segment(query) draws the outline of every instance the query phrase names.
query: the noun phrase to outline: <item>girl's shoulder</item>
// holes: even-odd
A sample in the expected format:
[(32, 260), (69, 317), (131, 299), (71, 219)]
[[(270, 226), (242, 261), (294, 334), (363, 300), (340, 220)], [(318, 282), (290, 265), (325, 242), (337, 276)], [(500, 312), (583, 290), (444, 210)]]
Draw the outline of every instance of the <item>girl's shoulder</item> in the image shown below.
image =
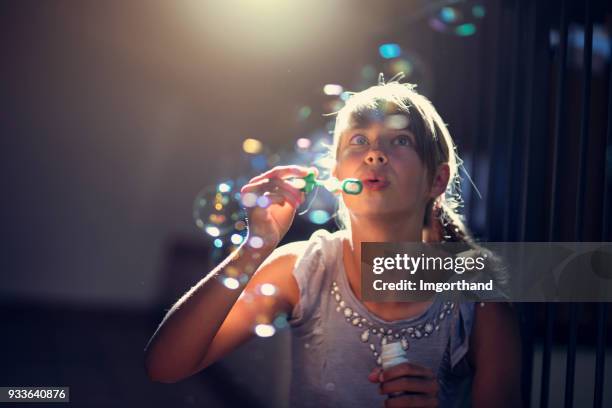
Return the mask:
[(254, 277), (255, 283), (271, 283), (277, 287), (278, 295), (290, 304), (291, 308), (295, 307), (304, 293), (307, 281), (311, 288), (316, 281), (317, 273), (326, 255), (333, 247), (335, 242), (338, 242), (338, 232), (332, 233), (323, 229), (319, 229), (312, 234), (308, 240), (290, 242), (276, 248), (259, 267)]
[(282, 260), (284, 264), (291, 263), (294, 267), (301, 259), (316, 256), (331, 249), (333, 245), (341, 245), (341, 239), (343, 235), (342, 231), (330, 232), (324, 229), (319, 229), (312, 233), (308, 240), (290, 242), (277, 247), (268, 257), (262, 265), (278, 262)]
[(322, 228), (313, 233), (307, 241), (301, 241), (286, 249), (291, 251), (293, 263), (291, 274), (296, 291), (296, 295), (293, 299), (293, 307), (290, 323), (295, 327), (307, 321), (320, 304), (323, 288), (328, 287), (333, 279), (333, 274), (337, 272), (335, 266), (338, 260), (338, 254), (341, 254), (343, 231), (330, 232)]

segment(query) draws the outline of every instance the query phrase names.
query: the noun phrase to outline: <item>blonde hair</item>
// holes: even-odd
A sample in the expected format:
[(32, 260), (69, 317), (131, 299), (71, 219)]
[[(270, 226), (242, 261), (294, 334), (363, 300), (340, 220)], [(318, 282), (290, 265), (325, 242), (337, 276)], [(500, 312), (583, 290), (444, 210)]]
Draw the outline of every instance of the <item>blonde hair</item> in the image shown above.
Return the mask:
[[(426, 167), (430, 185), (440, 163), (447, 163), (450, 170), (449, 180), (445, 193), (430, 201), (427, 205), (423, 222), (423, 227), (429, 227), (437, 220), (441, 225), (443, 233), (442, 240), (451, 241), (473, 242), (471, 234), (457, 210), (463, 204), (460, 193), (460, 178), (458, 170), (462, 163), (456, 152), (456, 147), (446, 125), (430, 101), (425, 97), (415, 91), (416, 84), (400, 83), (401, 78), (385, 83), (381, 73), (378, 84), (358, 93), (354, 93), (347, 101), (344, 107), (337, 112), (332, 146), (330, 147), (329, 156), (335, 164), (342, 132), (350, 126), (365, 127), (373, 121), (395, 117), (406, 118), (402, 121), (408, 123), (407, 127), (416, 137), (416, 152)], [(338, 200), (338, 209), (336, 215), (336, 222), (341, 229), (350, 229), (350, 219), (341, 195)], [(431, 216), (432, 210), (435, 214), (435, 220)]]

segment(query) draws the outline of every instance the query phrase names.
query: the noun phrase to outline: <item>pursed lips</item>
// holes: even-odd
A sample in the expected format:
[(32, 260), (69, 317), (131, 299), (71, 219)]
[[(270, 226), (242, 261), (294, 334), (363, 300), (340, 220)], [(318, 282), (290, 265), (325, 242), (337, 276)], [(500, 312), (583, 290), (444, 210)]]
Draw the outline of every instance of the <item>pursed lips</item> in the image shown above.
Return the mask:
[(389, 185), (389, 182), (384, 176), (373, 173), (368, 173), (365, 177), (361, 178), (361, 180), (365, 188), (375, 191), (381, 190), (385, 188)]

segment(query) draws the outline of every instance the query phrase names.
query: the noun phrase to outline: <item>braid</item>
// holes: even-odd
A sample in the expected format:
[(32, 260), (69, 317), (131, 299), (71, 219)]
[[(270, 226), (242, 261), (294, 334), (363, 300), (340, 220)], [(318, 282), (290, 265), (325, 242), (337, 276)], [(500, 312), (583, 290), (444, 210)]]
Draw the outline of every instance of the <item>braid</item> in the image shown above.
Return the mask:
[(436, 200), (432, 199), (428, 204), (425, 213), (424, 226), (432, 230), (437, 232), (438, 237), (441, 242), (462, 242), (473, 245), (474, 241), (470, 231), (463, 221), (460, 215), (455, 212), (443, 198)]

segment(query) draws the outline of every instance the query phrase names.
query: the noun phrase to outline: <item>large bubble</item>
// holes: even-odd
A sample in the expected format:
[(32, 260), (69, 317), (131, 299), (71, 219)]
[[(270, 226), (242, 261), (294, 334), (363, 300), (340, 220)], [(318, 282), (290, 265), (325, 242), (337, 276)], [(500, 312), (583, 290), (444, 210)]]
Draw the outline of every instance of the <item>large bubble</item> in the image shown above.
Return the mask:
[(241, 197), (239, 190), (240, 188), (234, 180), (227, 180), (212, 186), (208, 187), (199, 192), (194, 201), (193, 208), (193, 217), (196, 225), (204, 234), (212, 239), (214, 248), (216, 249), (215, 254), (222, 254), (242, 243), (247, 231), (247, 228), (245, 220), (246, 214), (240, 203)]

